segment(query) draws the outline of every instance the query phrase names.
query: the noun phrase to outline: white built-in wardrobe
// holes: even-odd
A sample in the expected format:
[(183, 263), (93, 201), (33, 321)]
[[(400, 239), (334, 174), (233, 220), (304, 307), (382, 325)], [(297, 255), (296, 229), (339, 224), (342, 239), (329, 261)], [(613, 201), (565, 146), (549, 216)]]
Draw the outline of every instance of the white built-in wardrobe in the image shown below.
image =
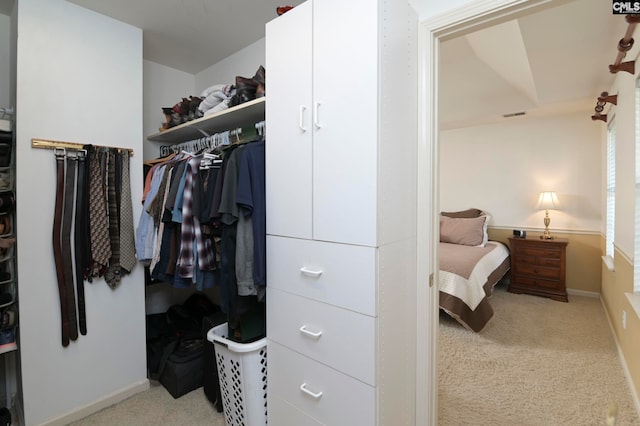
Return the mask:
[(416, 234), (417, 18), (404, 0), (310, 0), (266, 24), (267, 103), (266, 108), (267, 137), (266, 156), (267, 224), (267, 297), (268, 423), (274, 425), (415, 425)]

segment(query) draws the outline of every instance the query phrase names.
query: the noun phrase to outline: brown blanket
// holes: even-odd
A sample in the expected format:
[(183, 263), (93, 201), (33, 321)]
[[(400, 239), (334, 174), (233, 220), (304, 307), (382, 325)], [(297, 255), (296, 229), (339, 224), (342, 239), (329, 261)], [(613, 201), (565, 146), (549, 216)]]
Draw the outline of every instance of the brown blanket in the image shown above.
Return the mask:
[(490, 242), (484, 247), (473, 247), (454, 244), (440, 243), (440, 283), (439, 304), (441, 309), (454, 318), (467, 328), (475, 332), (480, 332), (493, 316), (494, 312), (488, 300), (491, 296), (493, 288), (508, 271), (510, 266), (510, 260), (506, 246), (497, 242)]

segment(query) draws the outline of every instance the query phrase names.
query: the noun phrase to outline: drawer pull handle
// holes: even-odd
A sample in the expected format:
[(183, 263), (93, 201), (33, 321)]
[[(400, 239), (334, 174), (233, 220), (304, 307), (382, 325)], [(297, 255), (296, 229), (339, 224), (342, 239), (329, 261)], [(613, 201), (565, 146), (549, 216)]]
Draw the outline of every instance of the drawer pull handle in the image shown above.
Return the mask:
[(322, 270), (312, 270), (305, 267), (303, 267), (300, 269), (300, 273), (301, 272), (305, 275), (316, 278), (320, 276), (323, 272)]
[(311, 331), (306, 328), (308, 326), (304, 325), (299, 328), (300, 332), (316, 339), (318, 339), (323, 333), (322, 331), (314, 332)]
[(299, 110), (299, 127), (303, 132), (307, 132), (307, 127), (306, 127), (304, 118), (307, 107), (303, 105), (300, 105)]
[(319, 112), (321, 104), (320, 102), (316, 102), (314, 110), (314, 119), (313, 117), (314, 124), (317, 129), (321, 129), (322, 127), (319, 120)]
[(301, 391), (315, 399), (319, 399), (322, 395), (323, 393), (322, 391), (315, 393), (311, 391), (306, 387), (307, 385), (308, 384), (304, 383), (300, 386), (300, 389)]

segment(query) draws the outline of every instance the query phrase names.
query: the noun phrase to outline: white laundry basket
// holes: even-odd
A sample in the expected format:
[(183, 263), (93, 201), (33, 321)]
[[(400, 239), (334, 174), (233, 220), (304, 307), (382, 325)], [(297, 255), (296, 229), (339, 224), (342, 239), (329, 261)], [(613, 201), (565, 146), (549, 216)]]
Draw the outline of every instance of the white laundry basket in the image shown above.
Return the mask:
[(207, 339), (214, 344), (225, 418), (227, 426), (258, 426), (267, 424), (267, 373), (266, 338), (250, 343), (239, 343), (228, 339), (228, 325), (225, 323), (208, 330)]

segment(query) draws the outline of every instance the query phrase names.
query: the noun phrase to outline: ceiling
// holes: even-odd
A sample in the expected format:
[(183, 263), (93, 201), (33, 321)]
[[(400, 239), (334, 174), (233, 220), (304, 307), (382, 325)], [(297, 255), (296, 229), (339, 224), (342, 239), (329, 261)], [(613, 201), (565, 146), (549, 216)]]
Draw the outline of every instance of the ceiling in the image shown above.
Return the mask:
[[(575, 0), (538, 12), (442, 43), (440, 59), (440, 93), (439, 118), (443, 129), (474, 125), (506, 119), (502, 115), (523, 112), (530, 115), (589, 110), (585, 117), (590, 121), (599, 95), (610, 88), (615, 77), (607, 67), (616, 60), (618, 42), (624, 35), (628, 27), (623, 15), (613, 15), (610, 2), (599, 0)], [(638, 49), (634, 47), (627, 55), (626, 61), (636, 57)]]
[(71, 2), (142, 29), (143, 33), (143, 52), (145, 59), (193, 74), (197, 74), (210, 66), (257, 41), (265, 36), (265, 23), (277, 17), (276, 7), (284, 5), (298, 5), (304, 0), (112, 0), (67, 0)]
[[(623, 16), (612, 14), (610, 3), (602, 0), (557, 0), (556, 6), (441, 43), (439, 67), (439, 119), (443, 130), (506, 119), (502, 115), (523, 112), (530, 115), (582, 110), (592, 113), (598, 96), (611, 86), (614, 78), (607, 66), (615, 61), (618, 41), (628, 28)], [(197, 73), (264, 37), (265, 23), (276, 17), (276, 6), (301, 4), (302, 0), (67, 0), (79, 5), (143, 29), (143, 46), (145, 59), (193, 74)], [(1, 8), (13, 1), (0, 0), (0, 13), (11, 13)], [(638, 48), (634, 47), (626, 58), (636, 58)], [(409, 0), (417, 8), (427, 0)]]

